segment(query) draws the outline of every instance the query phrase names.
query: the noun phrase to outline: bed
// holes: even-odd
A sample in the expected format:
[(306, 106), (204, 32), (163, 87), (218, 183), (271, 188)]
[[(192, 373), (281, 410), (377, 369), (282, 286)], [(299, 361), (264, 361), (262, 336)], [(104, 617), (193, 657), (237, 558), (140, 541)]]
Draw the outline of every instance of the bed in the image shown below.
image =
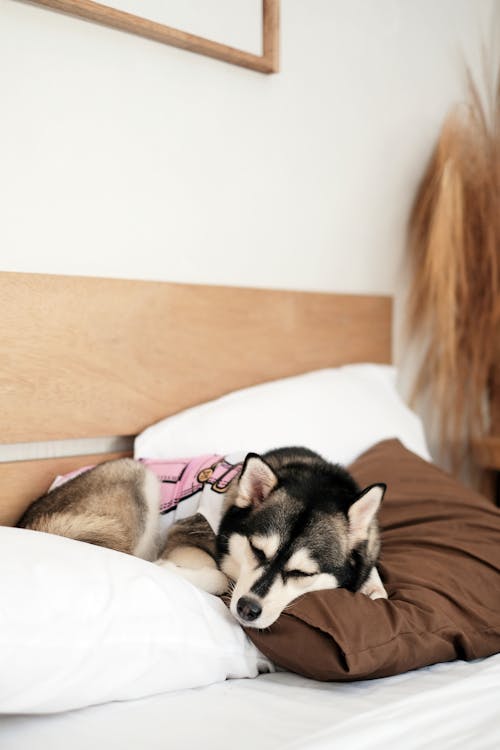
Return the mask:
[[(2, 371), (0, 375), (0, 396), (3, 421), (0, 470), (0, 525), (12, 527), (31, 501), (47, 489), (54, 476), (86, 465), (132, 453), (134, 437), (159, 420), (236, 390), (313, 371), (355, 363), (389, 364), (391, 360), (391, 300), (385, 297), (307, 293), (103, 279), (0, 273)], [(500, 682), (500, 655), (470, 660), (458, 659), (389, 677), (342, 682), (324, 682), (280, 670), (250, 679), (231, 679), (126, 701), (115, 700), (70, 711), (5, 713), (0, 716), (1, 748), (106, 747), (218, 747), (305, 748), (350, 747), (497, 747), (500, 741), (500, 713), (497, 687)]]

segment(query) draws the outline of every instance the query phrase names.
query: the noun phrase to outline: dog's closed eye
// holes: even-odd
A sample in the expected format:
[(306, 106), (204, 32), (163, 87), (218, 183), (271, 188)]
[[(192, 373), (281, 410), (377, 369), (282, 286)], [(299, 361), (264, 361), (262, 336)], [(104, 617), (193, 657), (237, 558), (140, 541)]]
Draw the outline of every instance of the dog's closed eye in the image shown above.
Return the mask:
[(266, 556), (262, 550), (258, 548), (249, 540), (249, 545), (251, 550), (259, 564), (261, 564), (265, 563), (267, 559)]
[(317, 575), (317, 573), (313, 572), (306, 572), (301, 570), (295, 569), (293, 570), (287, 570), (285, 571), (285, 575), (287, 578), (291, 578), (310, 577)]
[(264, 563), (275, 556), (280, 546), (280, 538), (278, 534), (265, 535), (255, 534), (248, 540), (251, 550), (259, 563)]

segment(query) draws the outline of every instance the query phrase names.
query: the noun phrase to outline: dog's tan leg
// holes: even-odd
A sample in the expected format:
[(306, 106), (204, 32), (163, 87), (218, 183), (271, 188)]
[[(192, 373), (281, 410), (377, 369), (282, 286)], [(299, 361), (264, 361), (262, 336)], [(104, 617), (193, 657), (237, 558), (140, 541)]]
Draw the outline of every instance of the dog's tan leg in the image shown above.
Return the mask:
[(359, 591), (372, 599), (383, 598), (388, 598), (387, 592), (380, 578), (377, 568), (373, 567), (367, 579)]
[(156, 561), (157, 565), (174, 571), (201, 589), (215, 595), (224, 594), (228, 587), (228, 579), (218, 568), (214, 559), (200, 548), (189, 546), (180, 546), (171, 550), (166, 557), (163, 557)]
[(157, 477), (133, 459), (124, 458), (100, 464), (55, 488), (33, 503), (18, 522), (18, 526), (54, 534), (105, 547), (151, 560), (158, 556), (159, 506), (159, 485)]
[(205, 518), (200, 513), (179, 521), (174, 524), (169, 531), (164, 549), (160, 559), (156, 561), (158, 565), (173, 570), (198, 587), (212, 594), (219, 595), (224, 594), (228, 587), (228, 579), (219, 569), (215, 560), (216, 550), (215, 535)]

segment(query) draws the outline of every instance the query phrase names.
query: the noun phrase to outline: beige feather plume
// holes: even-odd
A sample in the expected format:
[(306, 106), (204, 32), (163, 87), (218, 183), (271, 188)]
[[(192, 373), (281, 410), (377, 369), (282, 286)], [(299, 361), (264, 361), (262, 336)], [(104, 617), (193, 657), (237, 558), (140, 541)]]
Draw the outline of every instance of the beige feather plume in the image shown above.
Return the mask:
[(457, 471), (467, 457), (471, 440), (486, 432), (488, 391), (500, 351), (500, 70), (489, 88), (490, 100), (484, 105), (477, 86), (468, 72), (468, 106), (455, 109), (447, 118), (417, 193), (410, 218), (408, 247), (412, 273), (408, 310), (409, 335), (424, 341), (424, 352), (415, 385), (414, 396), (426, 395), (438, 416), (441, 457)]

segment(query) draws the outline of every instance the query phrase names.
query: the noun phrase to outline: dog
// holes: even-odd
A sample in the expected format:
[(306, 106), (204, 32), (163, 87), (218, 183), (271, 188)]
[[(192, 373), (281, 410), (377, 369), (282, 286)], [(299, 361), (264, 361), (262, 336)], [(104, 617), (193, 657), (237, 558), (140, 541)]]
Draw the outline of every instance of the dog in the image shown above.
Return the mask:
[[(204, 508), (172, 524), (163, 540), (159, 523), (160, 483), (146, 462), (123, 459), (103, 463), (54, 488), (32, 505), (20, 520), (19, 526), (61, 535), (122, 551), (153, 561), (182, 575), (200, 588), (217, 595), (230, 592), (230, 611), (242, 626), (261, 629), (271, 626), (293, 600), (308, 592), (341, 587), (375, 598), (388, 598), (376, 566), (380, 550), (377, 514), (386, 488), (385, 484), (377, 484), (361, 489), (345, 468), (328, 462), (308, 448), (279, 448), (260, 455), (249, 452), (240, 464), (228, 463), (229, 482), (207, 487), (219, 500), (218, 521), (214, 522)], [(196, 490), (213, 475), (224, 458), (211, 456), (212, 464), (197, 471)], [(185, 476), (187, 467), (183, 465), (179, 475)]]

